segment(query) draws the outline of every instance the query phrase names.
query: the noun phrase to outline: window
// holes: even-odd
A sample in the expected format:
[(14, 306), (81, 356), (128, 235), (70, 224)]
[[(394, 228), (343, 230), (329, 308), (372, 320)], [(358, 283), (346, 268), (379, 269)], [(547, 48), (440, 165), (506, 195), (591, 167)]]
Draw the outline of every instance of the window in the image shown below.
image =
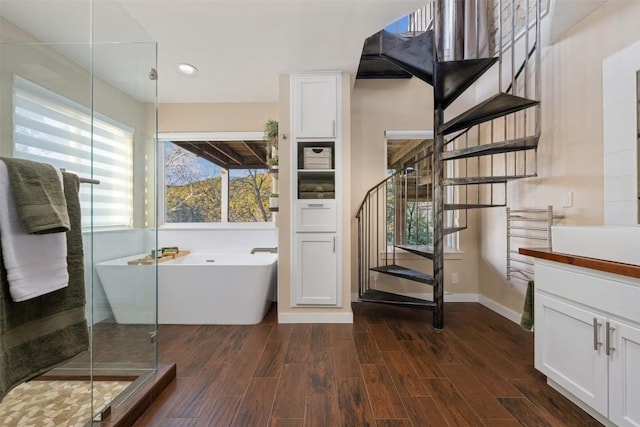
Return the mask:
[(268, 200), (271, 189), (271, 180), (266, 170), (252, 169), (235, 169), (229, 171), (229, 179), (228, 218), (229, 222), (267, 222), (271, 220), (271, 215), (269, 211)]
[(258, 168), (228, 169), (220, 166), (195, 154), (172, 141), (164, 140), (158, 145), (163, 155), (158, 157), (163, 159), (160, 169), (161, 178), (164, 183), (164, 223), (262, 223), (271, 221), (272, 216), (269, 211), (268, 200), (272, 185), (271, 177), (266, 169)]
[(14, 76), (14, 157), (46, 163), (84, 177), (100, 180), (100, 185), (82, 185), (79, 194), (82, 213), (82, 228), (90, 227), (93, 218), (93, 227), (109, 227), (132, 226), (133, 202), (133, 161), (132, 154), (133, 134), (131, 129), (95, 112), (92, 117), (91, 110), (64, 97), (22, 78)]
[(221, 168), (203, 159), (167, 140), (164, 144), (164, 177), (165, 223), (220, 222), (222, 217), (222, 172)]
[[(387, 153), (386, 176), (390, 177), (395, 175), (395, 179), (388, 179), (386, 187), (387, 206), (386, 219), (386, 235), (387, 245), (391, 247), (398, 242), (415, 245), (433, 245), (433, 194), (426, 182), (432, 181), (432, 145), (433, 135), (432, 131), (385, 131)], [(460, 220), (458, 211), (444, 211), (444, 228), (453, 228), (458, 227)], [(444, 245), (450, 250), (458, 251), (459, 245), (458, 232), (444, 235)], [(445, 200), (456, 200), (456, 188), (448, 185), (445, 189)], [(454, 162), (446, 162), (447, 176), (455, 176)], [(396, 207), (396, 202), (402, 205)]]

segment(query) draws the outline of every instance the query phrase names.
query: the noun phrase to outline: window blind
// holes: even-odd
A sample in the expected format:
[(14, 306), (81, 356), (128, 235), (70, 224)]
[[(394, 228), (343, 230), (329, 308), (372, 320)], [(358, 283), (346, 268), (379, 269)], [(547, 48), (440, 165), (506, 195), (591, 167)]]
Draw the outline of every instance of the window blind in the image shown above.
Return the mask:
[(133, 201), (133, 158), (132, 154), (133, 134), (131, 129), (91, 110), (84, 106), (18, 76), (14, 76), (13, 94), (14, 106), (14, 157), (46, 163), (84, 177), (99, 180), (99, 185), (81, 185), (80, 196), (83, 228), (90, 227), (93, 219), (93, 227), (119, 227), (132, 225)]

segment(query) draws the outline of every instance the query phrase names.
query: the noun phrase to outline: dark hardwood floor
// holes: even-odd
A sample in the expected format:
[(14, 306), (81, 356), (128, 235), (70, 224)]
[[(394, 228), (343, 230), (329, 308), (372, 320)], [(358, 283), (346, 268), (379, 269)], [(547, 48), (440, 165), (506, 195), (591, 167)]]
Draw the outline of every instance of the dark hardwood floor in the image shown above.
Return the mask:
[(197, 326), (161, 325), (159, 332), (160, 361), (177, 362), (178, 377), (138, 421), (135, 426), (232, 426), (236, 427), (347, 426), (409, 427), (478, 426), (504, 427), (519, 426), (597, 426), (601, 424), (545, 384), (545, 377), (533, 369), (533, 335), (477, 303), (446, 303), (446, 328), (441, 334), (430, 331), (432, 313), (366, 303), (355, 303), (353, 324), (278, 324), (274, 307), (261, 324), (250, 326)]

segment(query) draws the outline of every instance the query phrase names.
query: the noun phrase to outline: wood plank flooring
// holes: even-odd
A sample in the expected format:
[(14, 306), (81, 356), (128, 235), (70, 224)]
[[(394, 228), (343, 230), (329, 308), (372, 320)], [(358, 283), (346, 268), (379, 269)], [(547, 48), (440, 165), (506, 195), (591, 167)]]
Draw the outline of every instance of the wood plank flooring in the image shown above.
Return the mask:
[(178, 362), (178, 377), (138, 421), (135, 426), (144, 426), (331, 427), (338, 426), (417, 427), (476, 426), (480, 427), (517, 426), (601, 426), (598, 422), (547, 385), (544, 376), (533, 369), (533, 335), (477, 303), (446, 303), (446, 329), (440, 333), (430, 331), (431, 313), (409, 309), (366, 303), (353, 303), (354, 324), (278, 324), (274, 306), (261, 324), (249, 326), (161, 325), (159, 331), (160, 362)]

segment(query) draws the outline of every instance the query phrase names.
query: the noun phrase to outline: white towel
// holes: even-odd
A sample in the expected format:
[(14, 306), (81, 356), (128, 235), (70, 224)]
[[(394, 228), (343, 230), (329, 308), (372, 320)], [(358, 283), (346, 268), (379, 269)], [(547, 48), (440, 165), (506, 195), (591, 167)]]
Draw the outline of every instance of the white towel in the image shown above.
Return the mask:
[[(6, 164), (0, 160), (0, 242), (11, 295), (14, 301), (19, 302), (34, 298), (67, 286), (69, 281), (67, 265), (66, 233), (62, 232), (42, 235), (28, 234), (18, 215), (10, 185)], [(59, 170), (58, 174), (62, 186), (62, 176)]]

